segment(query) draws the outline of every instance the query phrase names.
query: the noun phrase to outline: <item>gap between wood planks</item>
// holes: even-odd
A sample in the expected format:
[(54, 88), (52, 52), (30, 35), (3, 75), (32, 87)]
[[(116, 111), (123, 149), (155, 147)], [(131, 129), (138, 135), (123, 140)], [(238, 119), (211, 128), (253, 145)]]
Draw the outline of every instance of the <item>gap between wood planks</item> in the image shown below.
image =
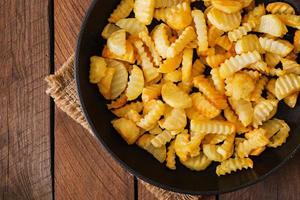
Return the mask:
[[(51, 159), (51, 173), (52, 187), (52, 191), (53, 199), (55, 199), (55, 149), (55, 105), (54, 101), (51, 97), (50, 100), (50, 131)], [(49, 0), (48, 11), (49, 15), (48, 20), (49, 18), (49, 28), (50, 34), (49, 32), (50, 41), (49, 39), (50, 45), (50, 74), (53, 74), (55, 71), (55, 66), (54, 53), (55, 47), (54, 20), (54, 0)]]

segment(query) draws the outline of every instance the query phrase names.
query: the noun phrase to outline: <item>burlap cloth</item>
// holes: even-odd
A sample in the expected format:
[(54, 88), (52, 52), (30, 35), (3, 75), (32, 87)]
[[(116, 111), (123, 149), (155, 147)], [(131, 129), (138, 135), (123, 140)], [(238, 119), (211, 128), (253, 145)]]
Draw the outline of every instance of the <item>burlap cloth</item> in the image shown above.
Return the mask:
[[(58, 108), (59, 108), (66, 113), (77, 122), (85, 128), (94, 136), (95, 136), (91, 129), (90, 129), (81, 109), (79, 101), (76, 90), (76, 86), (74, 76), (74, 56), (71, 56), (68, 60), (54, 75), (50, 75), (44, 79), (48, 82), (48, 88), (46, 92), (53, 98)], [(162, 189), (149, 184), (145, 182), (141, 181), (144, 185), (157, 199), (162, 200), (195, 200), (200, 198), (200, 196), (196, 196), (186, 195), (176, 193), (168, 191)]]

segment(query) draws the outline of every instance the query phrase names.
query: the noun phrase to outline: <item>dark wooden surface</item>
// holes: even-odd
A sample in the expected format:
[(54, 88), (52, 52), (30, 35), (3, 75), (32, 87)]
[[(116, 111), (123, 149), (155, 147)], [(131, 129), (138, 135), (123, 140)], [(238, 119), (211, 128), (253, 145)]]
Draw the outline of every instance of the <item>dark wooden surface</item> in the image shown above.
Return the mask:
[(0, 7), (0, 107), (0, 199), (52, 199), (50, 133), (50, 98), (45, 94), (46, 84), (43, 79), (50, 72), (49, 57), (50, 48), (49, 43), (48, 6), (48, 0), (0, 0)]
[[(55, 65), (55, 70), (59, 69), (60, 65), (74, 52), (77, 37), (84, 14), (92, 0), (0, 0), (0, 142), (0, 199), (101, 199), (105, 200), (115, 199), (119, 200), (128, 199), (155, 200), (154, 196), (144, 188), (140, 182), (134, 181), (134, 177), (116, 163), (96, 140), (65, 114), (55, 107), (51, 113), (50, 98), (45, 95), (46, 83), (42, 80), (51, 70), (51, 60)], [(300, 199), (300, 152), (295, 157), (287, 163), (284, 167), (261, 183), (236, 192), (215, 196), (205, 197), (204, 200), (247, 200)], [(51, 178), (51, 134), (55, 134), (54, 147), (55, 153), (53, 169), (54, 173)], [(49, 22), (54, 21), (54, 38), (52, 38), (49, 29)], [(48, 8), (49, 4), (54, 6), (53, 11), (55, 15), (51, 16), (52, 11)], [(49, 48), (52, 42), (54, 49)]]

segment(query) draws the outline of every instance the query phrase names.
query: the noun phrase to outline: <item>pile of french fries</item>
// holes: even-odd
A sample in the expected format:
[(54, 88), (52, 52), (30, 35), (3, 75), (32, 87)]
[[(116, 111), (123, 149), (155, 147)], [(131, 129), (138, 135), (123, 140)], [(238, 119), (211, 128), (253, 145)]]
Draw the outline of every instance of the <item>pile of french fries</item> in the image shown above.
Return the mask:
[[(281, 2), (256, 5), (254, 0), (205, 0), (201, 1), (185, 0), (122, 0), (109, 18), (101, 36), (108, 41), (103, 49), (102, 56), (91, 56), (90, 75), (90, 82), (97, 85), (104, 98), (112, 102), (106, 106), (118, 117), (111, 123), (116, 130), (129, 145), (136, 144), (150, 153), (160, 162), (165, 164), (169, 169), (176, 170), (176, 155), (181, 164), (192, 170), (199, 171), (204, 170), (213, 162), (219, 162), (215, 172), (218, 176), (253, 167), (253, 161), (248, 157), (259, 156), (267, 147), (276, 148), (284, 144), (289, 136), (290, 128), (284, 120), (273, 118), (277, 111), (279, 101), (283, 100), (287, 106), (294, 108), (300, 91), (300, 66), (296, 61), (300, 48), (300, 17), (291, 5)], [(289, 31), (287, 27), (291, 27), (291, 34), (295, 29), (294, 42), (282, 39)], [(197, 9), (199, 4), (205, 4), (206, 10)]]

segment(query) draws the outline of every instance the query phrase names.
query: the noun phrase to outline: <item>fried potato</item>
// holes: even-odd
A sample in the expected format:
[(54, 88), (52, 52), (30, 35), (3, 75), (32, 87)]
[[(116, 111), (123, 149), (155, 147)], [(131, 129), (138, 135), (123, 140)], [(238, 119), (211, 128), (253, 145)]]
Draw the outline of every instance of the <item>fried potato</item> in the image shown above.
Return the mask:
[(210, 47), (214, 47), (216, 44), (217, 39), (223, 35), (224, 33), (224, 31), (220, 30), (214, 26), (213, 25), (209, 27), (208, 30), (208, 43)]
[(215, 68), (211, 70), (210, 75), (211, 73), (211, 78), (213, 82), (215, 87), (221, 94), (225, 94), (225, 83), (224, 79), (221, 78), (219, 68)]
[(134, 0), (121, 0), (120, 4), (117, 7), (110, 16), (111, 17), (107, 20), (110, 21), (108, 22), (115, 23), (121, 19), (123, 19), (129, 16), (129, 15), (133, 9), (134, 5)]
[(294, 39), (294, 49), (295, 53), (299, 53), (300, 51), (300, 30), (298, 30), (295, 32)]
[(225, 0), (227, 1), (221, 0), (211, 0), (212, 6), (218, 9), (219, 10), (224, 12), (230, 14), (238, 12), (243, 9), (243, 4), (241, 2), (233, 0)]
[(233, 75), (232, 86), (232, 98), (237, 100), (242, 99), (246, 100), (250, 100), (252, 92), (254, 91), (255, 87), (255, 80), (252, 79), (251, 76), (243, 72), (239, 72)]
[(182, 82), (185, 84), (191, 84), (192, 82), (192, 74), (193, 56), (193, 49), (188, 49), (188, 48), (183, 51), (182, 64)]
[(196, 108), (201, 114), (202, 115), (208, 119), (210, 119), (214, 118), (220, 114), (221, 112), (221, 110), (217, 108), (200, 93), (194, 93), (193, 95), (192, 93), (192, 98), (194, 110)]
[(296, 106), (298, 97), (299, 96), (299, 92), (294, 92), (296, 93), (292, 94), (291, 95), (284, 98), (284, 103), (290, 107), (290, 108), (294, 108)]
[(165, 60), (163, 62), (159, 67), (158, 71), (161, 73), (170, 73), (176, 70), (180, 65), (182, 61), (183, 57), (183, 56), (184, 55), (180, 54), (174, 57), (170, 58), (168, 58)]
[(258, 126), (262, 125), (264, 121), (266, 121), (270, 119), (274, 116), (277, 111), (278, 101), (276, 100), (263, 100), (256, 104), (254, 108), (253, 123), (254, 128), (258, 128)]
[(171, 58), (179, 54), (184, 50), (185, 46), (195, 39), (197, 37), (193, 27), (189, 26), (188, 26), (182, 33), (177, 40), (173, 43), (171, 45), (168, 49), (167, 52), (167, 57), (170, 58)]
[(260, 53), (265, 53), (264, 49), (261, 46), (259, 40), (257, 36), (253, 34), (249, 34), (245, 36), (244, 36), (239, 40), (236, 42), (235, 46), (235, 50), (237, 54), (239, 54), (256, 51)]
[(152, 84), (154, 85), (150, 85), (143, 88), (142, 93), (142, 100), (143, 102), (147, 102), (154, 99), (158, 99), (161, 94), (161, 87), (163, 87), (159, 84)]
[(165, 161), (167, 152), (166, 150), (166, 146), (162, 146), (158, 148), (156, 148), (151, 144), (151, 140), (155, 137), (154, 136), (149, 134), (145, 134), (141, 136), (136, 143), (139, 147), (145, 150), (151, 154), (161, 163), (163, 163)]
[(151, 23), (153, 18), (155, 6), (155, 0), (135, 0), (134, 7), (133, 11), (134, 9), (135, 16), (139, 21), (146, 25), (152, 24)]
[(175, 145), (175, 141), (173, 140), (169, 146), (168, 149), (166, 157), (166, 165), (169, 169), (174, 170), (176, 169), (176, 158)]
[(286, 142), (287, 137), (289, 136), (290, 128), (286, 122), (282, 120), (278, 120), (278, 124), (279, 122), (281, 125), (281, 127), (279, 131), (274, 135), (270, 138), (270, 143), (269, 141), (268, 147), (275, 148), (276, 148), (282, 145)]
[(282, 58), (283, 57), (279, 55), (274, 53), (268, 53), (268, 51), (265, 55), (265, 61), (270, 68), (273, 68), (279, 64)]
[(207, 158), (203, 153), (199, 153), (201, 154), (195, 157), (189, 158), (189, 159), (185, 161), (181, 160), (180, 161), (184, 166), (191, 170), (198, 171), (202, 171), (206, 169), (211, 163), (212, 161)]
[(269, 140), (265, 135), (266, 130), (259, 128), (261, 129), (257, 129), (253, 130), (253, 136), (239, 144), (237, 148), (237, 153), (240, 158), (248, 157), (251, 152), (252, 151), (258, 148), (266, 146), (269, 142)]
[(139, 96), (142, 92), (144, 87), (144, 80), (143, 71), (137, 66), (133, 66), (133, 68), (131, 72), (131, 74), (129, 78), (128, 86), (126, 91), (126, 95), (129, 101), (134, 100), (139, 97)]
[(150, 52), (153, 59), (153, 61), (156, 66), (159, 66), (160, 65), (162, 60), (158, 52), (155, 47), (155, 45), (152, 39), (148, 34), (147, 32), (140, 32), (139, 35), (139, 37), (148, 48)]
[(135, 18), (127, 18), (125, 19), (121, 19), (118, 21), (116, 23), (117, 26), (125, 30), (132, 35), (136, 35), (136, 36), (141, 32), (147, 32), (148, 34), (148, 30), (146, 26)]
[(241, 69), (245, 68), (250, 65), (256, 62), (261, 60), (261, 56), (260, 55), (257, 51), (252, 51), (254, 52), (250, 52), (239, 55), (236, 56), (226, 60), (220, 67), (220, 77), (224, 79), (232, 75), (236, 72), (241, 70)]
[(123, 107), (127, 102), (127, 96), (124, 94), (122, 94), (119, 98), (114, 101), (113, 101), (109, 104), (107, 104), (108, 109), (117, 109)]
[(278, 100), (280, 100), (296, 92), (300, 91), (300, 77), (294, 74), (288, 74), (280, 77), (276, 80), (275, 87), (275, 94)]
[(219, 109), (225, 109), (228, 105), (225, 96), (221, 94), (218, 90), (216, 90), (213, 84), (207, 79), (202, 76), (198, 76), (194, 78), (193, 82), (195, 87), (199, 89), (206, 97), (209, 101), (210, 101)]
[(266, 33), (276, 37), (281, 37), (287, 33), (288, 31), (284, 23), (275, 15), (265, 15), (261, 17), (260, 22), (258, 28), (258, 32), (262, 33)]
[(208, 35), (206, 22), (204, 14), (201, 10), (194, 10), (193, 9), (192, 14), (194, 21), (197, 35), (198, 45), (198, 51), (206, 51), (208, 48)]
[(119, 30), (120, 30), (120, 28), (114, 24), (108, 23), (104, 28), (101, 34), (101, 35), (104, 39), (108, 39), (111, 35), (113, 33)]
[(271, 13), (274, 14), (295, 14), (295, 11), (293, 7), (287, 3), (281, 2), (275, 2), (273, 3), (269, 3), (267, 6), (266, 10)]
[(245, 23), (241, 26), (238, 28), (234, 30), (229, 32), (228, 35), (230, 41), (235, 42), (242, 38), (243, 36), (247, 35), (247, 33), (251, 31), (256, 27), (256, 23), (253, 21), (249, 21), (251, 22)]
[(113, 126), (116, 130), (129, 145), (134, 144), (140, 135), (140, 130), (133, 121), (124, 118), (120, 118), (120, 119), (113, 120), (112, 123)]
[(216, 54), (214, 55), (208, 56), (206, 57), (206, 61), (207, 65), (211, 67), (212, 68), (218, 68), (221, 64), (225, 62), (225, 60), (229, 58), (228, 54)]
[(250, 100), (256, 102), (260, 100), (262, 93), (268, 81), (268, 79), (264, 76), (261, 78), (260, 78), (256, 84), (256, 86), (251, 95), (251, 96)]
[(255, 21), (260, 21), (260, 18), (266, 14), (266, 10), (264, 4), (261, 4), (259, 5), (252, 10), (247, 13), (249, 14), (246, 14), (243, 18), (242, 22), (245, 23), (252, 21), (257, 22)]
[(300, 29), (300, 16), (298, 15), (282, 14), (277, 14), (279, 15), (275, 15), (287, 26), (288, 26), (298, 29)]
[(142, 67), (146, 83), (147, 82), (149, 82), (159, 77), (159, 73), (157, 69), (157, 68), (154, 67), (154, 65), (149, 57), (143, 44), (141, 40), (135, 40), (134, 42), (133, 40), (134, 46), (135, 46), (140, 57), (142, 63)]
[(161, 133), (157, 135), (151, 140), (151, 144), (155, 147), (158, 148), (163, 146), (167, 144), (166, 143), (170, 142), (171, 141), (173, 137), (170, 133), (171, 132), (164, 130), (166, 131), (164, 131)]
[(105, 77), (107, 69), (107, 64), (104, 58), (96, 56), (92, 56), (90, 59), (90, 70), (89, 77), (90, 83), (98, 84), (96, 83), (98, 83)]
[(241, 14), (240, 12), (236, 12), (231, 14), (226, 13), (221, 11), (216, 8), (211, 8), (207, 15), (208, 19), (210, 22), (212, 24), (217, 28), (223, 31), (227, 32), (235, 29), (238, 28), (241, 22)]
[(98, 84), (97, 83), (100, 92), (104, 97), (104, 98), (108, 100), (112, 99), (111, 89), (111, 85), (116, 69), (111, 67), (108, 67), (105, 75)]
[(237, 100), (235, 100), (231, 98), (229, 98), (229, 101), (233, 109), (236, 113), (238, 115), (239, 119), (245, 127), (246, 127), (252, 123), (253, 121), (253, 109), (252, 105), (250, 101), (242, 100), (243, 99)]
[(263, 49), (268, 52), (272, 53), (277, 54), (283, 57), (287, 56), (293, 49), (294, 48), (292, 44), (285, 40), (275, 40), (261, 37), (260, 39), (259, 37), (259, 41)]
[(246, 169), (251, 168), (253, 168), (253, 162), (251, 159), (247, 158), (231, 158), (225, 161), (221, 162), (221, 164), (217, 166), (216, 171), (217, 175), (219, 176), (229, 174), (238, 170)]
[(233, 133), (236, 131), (235, 126), (235, 125), (230, 122), (217, 120), (200, 120), (202, 121), (191, 120), (190, 127), (191, 131), (195, 133), (215, 134), (219, 134), (228, 135)]
[(171, 112), (168, 117), (166, 117), (161, 127), (169, 131), (179, 131), (184, 129), (187, 123), (187, 120), (186, 115), (184, 109), (178, 108), (174, 108)]
[(173, 29), (176, 30), (180, 30), (184, 29), (192, 23), (191, 9), (190, 4), (189, 2), (183, 2), (176, 5), (172, 6), (168, 8), (157, 9), (155, 12), (154, 16), (157, 20), (161, 20), (165, 22), (169, 26)]
[(170, 45), (169, 36), (171, 31), (169, 27), (164, 24), (159, 24), (161, 25), (156, 26), (152, 33), (153, 41), (154, 39), (155, 46), (158, 52), (162, 58), (166, 58), (167, 56), (167, 52)]
[(162, 87), (162, 99), (169, 105), (175, 108), (188, 108), (192, 106), (192, 100), (190, 96), (179, 88), (179, 87), (172, 83), (168, 82), (169, 83), (165, 83)]
[(124, 64), (120, 62), (113, 60), (109, 60), (108, 58), (107, 62), (109, 66), (115, 69), (115, 72), (113, 78), (111, 82), (111, 89), (110, 87), (111, 93), (111, 99), (115, 99), (123, 93), (127, 86), (128, 78), (128, 73), (126, 68)]
[(295, 61), (283, 58), (281, 60), (283, 71), (284, 69), (285, 73), (293, 73), (297, 75), (300, 75), (300, 64), (299, 64)]
[(142, 128), (147, 131), (147, 130), (151, 130), (156, 124), (160, 118), (164, 113), (165, 107), (163, 103), (159, 100), (157, 100), (154, 105), (152, 110), (147, 113), (138, 123), (137, 121), (137, 126), (141, 127)]
[(109, 46), (105, 46), (102, 52), (102, 56), (105, 58), (115, 59), (118, 60), (128, 62), (132, 64), (135, 63), (136, 57), (135, 59), (135, 54), (134, 49), (131, 43), (127, 41), (126, 42), (126, 53), (122, 55), (118, 55), (110, 51), (111, 50), (107, 47)]
[(121, 118), (126, 116), (125, 115), (131, 110), (134, 110), (138, 112), (139, 114), (143, 109), (143, 103), (139, 102), (134, 102), (130, 104), (128, 104), (120, 108), (113, 110), (112, 113), (116, 115), (116, 116)]

